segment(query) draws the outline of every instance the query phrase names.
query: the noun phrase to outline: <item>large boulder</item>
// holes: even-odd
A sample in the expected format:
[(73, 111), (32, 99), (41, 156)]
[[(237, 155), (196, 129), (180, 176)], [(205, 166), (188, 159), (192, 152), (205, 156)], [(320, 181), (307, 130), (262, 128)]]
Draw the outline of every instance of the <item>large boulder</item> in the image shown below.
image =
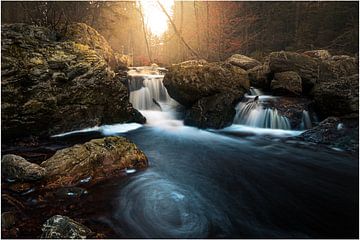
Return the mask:
[(60, 39), (71, 41), (77, 43), (88, 46), (92, 49), (96, 51), (96, 53), (102, 57), (111, 67), (115, 67), (116, 63), (116, 58), (115, 53), (105, 38), (101, 35), (93, 28), (84, 23), (72, 23), (63, 28), (66, 29), (60, 37)]
[(262, 64), (257, 60), (240, 54), (234, 54), (229, 58), (225, 61), (231, 64), (239, 67), (245, 70), (248, 70), (260, 65)]
[(269, 55), (269, 64), (271, 71), (275, 73), (280, 72), (294, 71), (301, 77), (302, 83), (303, 93), (308, 93), (316, 83), (318, 81), (320, 74), (320, 60), (311, 57), (307, 55), (293, 52), (280, 51), (282, 52), (274, 52)]
[(275, 73), (274, 78), (271, 82), (271, 89), (275, 95), (301, 95), (302, 91), (302, 80), (301, 78), (296, 72), (292, 71), (286, 71), (288, 72), (283, 72)]
[(185, 116), (184, 123), (191, 126), (196, 126), (200, 128), (223, 128), (228, 126), (232, 124), (236, 112), (234, 108), (237, 101), (239, 101), (236, 96), (226, 93), (220, 93), (209, 97), (205, 97), (201, 99), (197, 102), (187, 111)]
[(203, 128), (221, 128), (230, 124), (235, 113), (235, 103), (241, 99), (250, 86), (248, 77), (246, 71), (236, 66), (226, 63), (210, 63), (195, 61), (173, 65), (165, 76), (163, 82), (170, 96), (183, 105), (188, 109), (185, 120), (185, 124), (196, 126)]
[(342, 149), (342, 150), (357, 151), (359, 150), (358, 138), (359, 138), (358, 134), (359, 130), (358, 119), (356, 118), (350, 119), (352, 118), (343, 119), (335, 117), (328, 117), (313, 128), (308, 130), (301, 134), (298, 138), (304, 141), (322, 144), (328, 145), (332, 147)]
[(68, 217), (59, 215), (55, 215), (47, 220), (42, 227), (42, 232), (41, 239), (84, 239), (91, 236), (93, 233), (89, 228), (79, 223)]
[(41, 167), (45, 168), (47, 172), (46, 179), (46, 188), (56, 188), (60, 187), (71, 186), (77, 183), (81, 180), (90, 178), (92, 184), (102, 180), (121, 175), (123, 171), (127, 168), (141, 169), (147, 167), (148, 163), (147, 159), (143, 152), (137, 148), (135, 144), (122, 137), (107, 137), (105, 138), (92, 140), (83, 144), (79, 144), (74, 146), (57, 151), (54, 156), (41, 163)]
[[(98, 53), (97, 45), (90, 46), (77, 41), (67, 40), (55, 41), (50, 30), (46, 28), (23, 24), (8, 24), (2, 26), (2, 57), (1, 86), (2, 134), (3, 138), (14, 138), (28, 135), (45, 136), (102, 124), (129, 122), (145, 123), (145, 119), (129, 102), (129, 95), (126, 87), (119, 80), (115, 74), (110, 68), (106, 56), (106, 50), (103, 54)], [(83, 43), (89, 42), (84, 40)]]
[(202, 98), (211, 96), (221, 92), (229, 93), (233, 93), (240, 96), (249, 89), (250, 85), (246, 72), (240, 68), (224, 63), (203, 63), (201, 64), (183, 64), (173, 65), (165, 76), (163, 81), (164, 85), (167, 89), (170, 96), (183, 105), (187, 107), (191, 107), (196, 102)]
[(331, 81), (323, 81), (316, 84), (311, 94), (314, 98), (316, 107), (318, 111), (323, 117), (332, 116), (340, 116), (348, 114), (358, 114), (359, 108), (359, 92), (358, 88), (359, 84), (359, 76), (360, 75), (356, 74), (351, 76), (346, 76), (336, 79), (331, 79)]
[(7, 154), (2, 157), (1, 164), (1, 169), (2, 175), (10, 179), (20, 181), (30, 181), (39, 180), (43, 178), (45, 176), (46, 170), (38, 165), (34, 163), (31, 163), (19, 156), (11, 154)]

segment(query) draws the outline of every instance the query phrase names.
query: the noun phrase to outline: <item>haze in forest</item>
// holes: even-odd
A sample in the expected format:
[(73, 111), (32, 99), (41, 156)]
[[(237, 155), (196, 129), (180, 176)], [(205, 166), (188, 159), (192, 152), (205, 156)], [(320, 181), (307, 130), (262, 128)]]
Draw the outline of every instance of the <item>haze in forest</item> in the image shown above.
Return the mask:
[(283, 50), (294, 51), (301, 51), (315, 49), (327, 49), (336, 54), (358, 54), (358, 2), (249, 2), (183, 1), (159, 1), (172, 20), (173, 26), (169, 21), (157, 1), (96, 2), (92, 1), (70, 2), (4, 2), (2, 4), (2, 23), (21, 22), (47, 26), (53, 29), (60, 29), (65, 23), (74, 22), (83, 22), (93, 27), (109, 42), (113, 49), (122, 54), (132, 55), (132, 65), (145, 65), (153, 62), (166, 65), (198, 57), (213, 61), (223, 60), (235, 53), (241, 53), (260, 60), (270, 52)]

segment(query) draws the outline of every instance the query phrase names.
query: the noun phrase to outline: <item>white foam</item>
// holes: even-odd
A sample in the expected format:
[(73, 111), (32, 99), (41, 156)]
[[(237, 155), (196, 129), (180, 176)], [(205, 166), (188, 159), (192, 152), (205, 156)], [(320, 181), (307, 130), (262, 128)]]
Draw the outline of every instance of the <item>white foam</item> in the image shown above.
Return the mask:
[(304, 131), (285, 130), (281, 129), (280, 129), (260, 128), (243, 125), (234, 124), (226, 128), (219, 130), (214, 130), (212, 131), (223, 132), (227, 132), (231, 133), (232, 132), (236, 133), (237, 132), (242, 133), (240, 132), (247, 133), (251, 133), (255, 135), (270, 135), (280, 137), (288, 137), (297, 136), (304, 132)]
[(51, 136), (54, 137), (61, 137), (73, 134), (80, 133), (90, 132), (94, 131), (98, 131), (107, 136), (109, 135), (113, 135), (119, 133), (123, 133), (131, 131), (139, 128), (143, 126), (143, 125), (136, 123), (128, 123), (124, 124), (120, 124), (108, 125), (98, 126), (90, 128), (63, 133)]

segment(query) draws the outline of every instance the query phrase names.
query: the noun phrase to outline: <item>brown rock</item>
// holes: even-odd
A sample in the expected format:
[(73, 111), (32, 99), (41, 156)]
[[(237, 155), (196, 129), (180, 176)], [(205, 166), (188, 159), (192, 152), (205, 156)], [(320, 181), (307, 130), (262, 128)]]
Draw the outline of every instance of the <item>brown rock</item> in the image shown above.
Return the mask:
[(285, 72), (275, 73), (274, 78), (275, 79), (271, 81), (271, 88), (274, 94), (277, 95), (301, 95), (302, 91), (302, 81), (300, 76), (295, 72), (291, 71), (289, 71)]
[(57, 151), (54, 156), (43, 162), (41, 166), (45, 168), (47, 172), (46, 181), (47, 181), (46, 188), (56, 188), (60, 187), (71, 186), (86, 178), (91, 177), (91, 182), (92, 184), (108, 178), (122, 175), (122, 171), (126, 168), (132, 168), (141, 169), (147, 167), (148, 161), (143, 152), (137, 148), (135, 144), (122, 137), (107, 137), (100, 139), (95, 139), (83, 144), (76, 145), (72, 147)]

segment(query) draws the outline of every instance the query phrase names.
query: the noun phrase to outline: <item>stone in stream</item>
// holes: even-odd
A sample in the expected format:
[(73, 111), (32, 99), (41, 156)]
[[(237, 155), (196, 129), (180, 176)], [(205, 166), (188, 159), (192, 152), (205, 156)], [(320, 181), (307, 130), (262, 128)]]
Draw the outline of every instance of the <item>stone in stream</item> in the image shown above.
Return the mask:
[(232, 124), (236, 112), (234, 108), (235, 104), (240, 100), (235, 96), (230, 94), (224, 93), (220, 93), (209, 97), (202, 98), (197, 102), (187, 111), (185, 116), (184, 123), (191, 126), (196, 126), (200, 128), (223, 128), (228, 126)]
[(2, 175), (10, 179), (13, 179), (19, 181), (31, 181), (38, 180), (42, 179), (45, 175), (46, 174), (46, 170), (38, 165), (34, 163), (31, 163), (19, 156), (11, 154), (7, 154), (2, 157), (1, 164), (1, 169)]
[(13, 139), (32, 135), (45, 137), (61, 133), (104, 124), (132, 122), (145, 123), (145, 119), (129, 102), (129, 94), (126, 86), (120, 81), (126, 71), (116, 73), (112, 70), (117, 63), (116, 56), (104, 38), (95, 30), (84, 24), (70, 24), (67, 32), (60, 34), (58, 39), (54, 39), (52, 33), (48, 28), (24, 24), (4, 24), (1, 31), (2, 41), (1, 91), (2, 97), (1, 105), (2, 115), (2, 139)]
[(198, 64), (188, 62), (190, 63), (182, 63), (171, 66), (168, 72), (165, 76), (163, 82), (170, 96), (183, 105), (187, 107), (191, 107), (196, 102), (202, 98), (211, 96), (220, 93), (232, 93), (241, 97), (248, 90), (250, 86), (246, 71), (243, 70), (230, 64), (222, 63), (206, 63)]
[(302, 82), (301, 78), (296, 72), (292, 71), (286, 71), (288, 72), (283, 72), (275, 73), (274, 78), (271, 82), (271, 90), (273, 91), (274, 95), (289, 95), (298, 96), (302, 94)]
[(42, 228), (42, 233), (41, 238), (44, 239), (84, 239), (92, 235), (93, 233), (89, 228), (79, 223), (68, 217), (59, 215), (55, 215), (47, 220), (43, 225)]
[(336, 79), (329, 79), (329, 81), (324, 81), (316, 84), (311, 94), (314, 99), (316, 108), (321, 115), (325, 117), (330, 116), (340, 116), (348, 114), (358, 114), (359, 108), (359, 92), (358, 88), (359, 84), (359, 76), (360, 75), (356, 74), (351, 76), (346, 76)]
[(359, 125), (357, 117), (351, 118), (346, 118), (328, 117), (313, 128), (306, 131), (296, 138), (304, 141), (323, 144), (328, 145), (336, 149), (348, 150), (349, 151), (359, 151), (359, 134), (358, 136), (359, 129)]
[(129, 168), (141, 169), (148, 166), (148, 162), (147, 158), (142, 151), (137, 148), (136, 145), (125, 138), (121, 137), (105, 137), (107, 138), (95, 139), (83, 144), (74, 145), (74, 146), (57, 151), (54, 156), (41, 163), (41, 165), (47, 171), (45, 188), (49, 188), (70, 187), (81, 182), (80, 181), (91, 176), (91, 184), (113, 177), (124, 175), (123, 170)]
[(268, 89), (270, 88), (270, 84), (272, 77), (272, 76), (268, 63), (263, 63), (265, 64), (259, 65), (247, 71), (250, 82), (250, 85), (254, 87), (264, 89)]
[(314, 58), (317, 58), (321, 60), (327, 60), (331, 58), (331, 53), (330, 55), (329, 51), (320, 49), (321, 50), (313, 50), (304, 52), (304, 54)]
[(173, 65), (165, 76), (163, 82), (170, 96), (189, 109), (186, 115), (185, 124), (205, 128), (209, 127), (214, 128), (221, 128), (230, 125), (234, 116), (235, 112), (234, 108), (237, 101), (241, 99), (250, 86), (247, 72), (239, 67), (226, 63), (209, 63), (203, 62), (201, 63), (192, 61)]
[(239, 67), (245, 70), (249, 70), (262, 64), (257, 60), (244, 55), (238, 54), (234, 54), (229, 58), (225, 61), (231, 64)]
[(320, 76), (320, 65), (321, 61), (313, 58), (307, 55), (293, 52), (280, 51), (282, 52), (274, 52), (269, 55), (269, 66), (271, 71), (275, 73), (282, 72), (292, 71), (297, 73), (301, 77), (302, 81), (303, 93), (308, 93), (312, 88), (318, 80)]

